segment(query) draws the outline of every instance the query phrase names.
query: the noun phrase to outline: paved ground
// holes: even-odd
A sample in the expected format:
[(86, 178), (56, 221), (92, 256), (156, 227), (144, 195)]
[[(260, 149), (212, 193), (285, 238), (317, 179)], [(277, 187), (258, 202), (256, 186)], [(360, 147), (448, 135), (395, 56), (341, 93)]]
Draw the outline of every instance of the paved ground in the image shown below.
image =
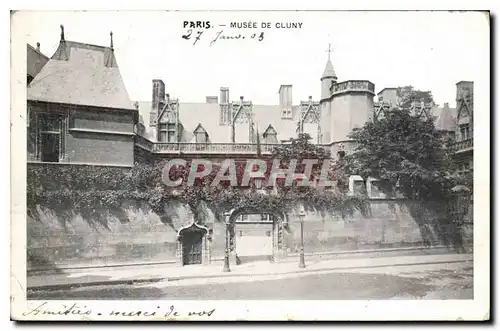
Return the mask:
[(270, 277), (274, 279), (281, 276), (342, 270), (346, 272), (353, 268), (372, 268), (388, 266), (443, 263), (465, 261), (472, 261), (472, 254), (439, 254), (431, 255), (392, 256), (388, 257), (339, 259), (324, 259), (318, 258), (314, 260), (306, 259), (307, 269), (298, 269), (298, 261), (292, 259), (285, 262), (271, 263), (264, 261), (257, 261), (236, 266), (231, 264), (231, 273), (222, 272), (222, 262), (215, 262), (209, 265), (197, 265), (182, 267), (171, 265), (148, 265), (129, 267), (96, 268), (80, 270), (62, 270), (57, 274), (47, 274), (29, 275), (27, 281), (28, 289), (40, 289), (69, 287), (87, 285), (113, 285), (143, 281), (157, 281), (166, 280), (171, 281), (189, 279), (194, 281), (207, 279), (212, 280), (221, 277), (240, 277), (251, 276), (252, 280), (258, 277)]
[(111, 285), (76, 288), (66, 290), (38, 291), (29, 291), (28, 299), (40, 300), (88, 299), (101, 300), (132, 299), (136, 300), (161, 299), (202, 299), (206, 300), (221, 299), (227, 300), (278, 299), (354, 300), (385, 299), (473, 299), (473, 265), (471, 260), (461, 262), (390, 266), (328, 270), (312, 270), (305, 273), (262, 275), (230, 276), (209, 278), (185, 279), (138, 285)]

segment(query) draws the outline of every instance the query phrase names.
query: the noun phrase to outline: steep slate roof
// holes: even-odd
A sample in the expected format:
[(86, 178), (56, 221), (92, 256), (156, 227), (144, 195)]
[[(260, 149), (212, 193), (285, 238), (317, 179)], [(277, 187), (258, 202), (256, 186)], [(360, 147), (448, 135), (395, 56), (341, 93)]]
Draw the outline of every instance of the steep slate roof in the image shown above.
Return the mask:
[[(216, 103), (183, 103), (179, 100), (179, 119), (184, 129), (182, 136), (182, 142), (195, 142), (194, 132), (200, 123), (208, 134), (211, 142), (218, 143), (227, 143), (231, 142), (231, 130), (229, 125), (219, 125), (219, 105)], [(277, 141), (286, 140), (292, 137), (296, 137), (297, 124), (300, 116), (300, 106), (293, 106), (292, 111), (293, 119), (283, 119), (281, 116), (281, 108), (277, 105), (253, 105), (254, 121), (262, 139), (270, 124), (277, 132)], [(457, 112), (455, 108), (450, 108), (446, 103), (443, 107), (433, 107), (432, 112), (435, 119), (436, 129), (448, 131), (455, 131), (456, 119)], [(149, 115), (151, 108), (151, 102), (139, 102), (139, 112), (145, 120), (146, 132), (146, 137), (153, 140), (155, 139), (151, 134), (151, 129), (149, 126)]]
[[(197, 128), (200, 122), (209, 136), (211, 142), (218, 143), (227, 143), (231, 142), (231, 130), (229, 125), (219, 125), (219, 105), (216, 103), (183, 103), (179, 101), (179, 119), (183, 126), (184, 130), (182, 134), (182, 142), (195, 142), (194, 132)], [(297, 124), (300, 116), (300, 106), (293, 106), (292, 111), (293, 119), (282, 119), (281, 114), (281, 108), (277, 105), (253, 105), (254, 122), (259, 131), (261, 139), (263, 137), (267, 128), (271, 125), (277, 132), (277, 141), (286, 140), (292, 137), (296, 137)], [(444, 107), (434, 107), (432, 111), (435, 118), (436, 128), (447, 131), (454, 131), (456, 122), (456, 108), (451, 108), (446, 103)], [(139, 102), (139, 112), (145, 120), (146, 132), (146, 137), (153, 140), (156, 138), (151, 135), (151, 129), (149, 126), (149, 113), (151, 109), (151, 102)]]
[[(182, 142), (193, 142), (195, 138), (193, 132), (197, 127), (200, 121), (209, 136), (211, 142), (216, 143), (227, 143), (231, 142), (231, 127), (228, 125), (219, 125), (219, 104), (215, 103), (184, 103), (179, 100), (179, 119), (183, 126)], [(279, 105), (252, 105), (254, 117), (254, 122), (259, 131), (261, 137), (268, 126), (272, 125), (277, 132), (277, 140), (285, 140), (296, 136), (297, 123), (300, 115), (300, 106), (292, 106), (293, 119), (282, 119), (281, 109)], [(149, 113), (151, 110), (151, 102), (145, 102), (141, 101), (139, 104), (139, 112), (145, 120), (146, 130), (146, 137), (153, 139), (149, 125)]]
[(49, 58), (31, 45), (27, 44), (27, 75), (30, 75), (32, 77), (36, 77), (37, 75), (48, 61), (49, 61)]
[(63, 34), (58, 49), (29, 86), (27, 92), (28, 100), (73, 104), (101, 107), (106, 108), (135, 109), (127, 92), (116, 61), (113, 48), (70, 41), (65, 41)]

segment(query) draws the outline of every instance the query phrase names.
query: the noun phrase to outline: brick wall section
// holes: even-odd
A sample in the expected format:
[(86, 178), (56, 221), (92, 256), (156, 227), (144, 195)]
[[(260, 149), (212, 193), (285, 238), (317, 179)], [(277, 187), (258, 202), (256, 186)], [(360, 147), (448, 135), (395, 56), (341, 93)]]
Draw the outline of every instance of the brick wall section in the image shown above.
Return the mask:
[(67, 155), (68, 157), (67, 162), (74, 163), (87, 163), (111, 165), (133, 165), (134, 161), (134, 153), (133, 136), (114, 135), (108, 134), (84, 132), (70, 132), (67, 137), (66, 144)]
[(130, 166), (134, 165), (134, 129), (135, 113), (131, 110), (116, 110), (55, 104), (40, 102), (29, 102), (30, 116), (30, 124), (28, 128), (28, 137), (27, 141), (28, 160), (35, 161), (34, 155), (36, 138), (34, 134), (29, 134), (34, 132), (36, 127), (35, 114), (47, 112), (65, 115), (68, 123), (65, 129), (64, 149), (66, 156), (62, 162)]

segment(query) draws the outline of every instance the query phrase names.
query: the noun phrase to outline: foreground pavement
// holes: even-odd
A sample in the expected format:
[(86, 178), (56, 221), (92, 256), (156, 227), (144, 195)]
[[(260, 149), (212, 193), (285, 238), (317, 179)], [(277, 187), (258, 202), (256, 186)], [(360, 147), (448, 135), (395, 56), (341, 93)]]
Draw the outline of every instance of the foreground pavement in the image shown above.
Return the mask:
[(437, 255), (395, 256), (389, 257), (345, 259), (341, 260), (306, 260), (307, 268), (299, 269), (296, 261), (273, 263), (262, 261), (244, 264), (237, 266), (231, 266), (231, 272), (223, 272), (221, 262), (205, 266), (200, 265), (180, 267), (173, 265), (157, 265), (137, 266), (76, 270), (49, 274), (29, 275), (27, 281), (29, 290), (48, 290), (69, 289), (77, 287), (100, 286), (113, 286), (126, 284), (151, 283), (170, 283), (181, 282), (194, 285), (212, 283), (251, 280), (268, 280), (298, 276), (318, 275), (323, 272), (329, 273), (348, 272), (354, 270), (358, 273), (364, 270), (368, 272), (383, 268), (390, 270), (396, 267), (427, 265), (439, 265), (449, 263), (472, 263), (473, 254), (441, 254)]
[(473, 261), (456, 261), (443, 263), (406, 265), (309, 271), (304, 273), (232, 276), (159, 281), (154, 283), (107, 285), (80, 287), (55, 290), (28, 290), (28, 299), (37, 300), (165, 300), (171, 299), (194, 300), (280, 300), (284, 299), (303, 300), (374, 300), (397, 299), (407, 300), (416, 299), (473, 299)]

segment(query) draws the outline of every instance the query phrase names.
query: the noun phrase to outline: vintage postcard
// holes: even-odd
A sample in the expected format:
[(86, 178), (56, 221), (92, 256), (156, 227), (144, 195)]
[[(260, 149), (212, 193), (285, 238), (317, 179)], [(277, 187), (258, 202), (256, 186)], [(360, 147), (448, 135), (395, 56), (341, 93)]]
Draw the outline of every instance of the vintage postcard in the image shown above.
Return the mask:
[(490, 12), (416, 11), (16, 11), (11, 13), (11, 199), (11, 317), (15, 320), (114, 321), (139, 320), (169, 321), (274, 320), (488, 320), (490, 316), (489, 110)]

